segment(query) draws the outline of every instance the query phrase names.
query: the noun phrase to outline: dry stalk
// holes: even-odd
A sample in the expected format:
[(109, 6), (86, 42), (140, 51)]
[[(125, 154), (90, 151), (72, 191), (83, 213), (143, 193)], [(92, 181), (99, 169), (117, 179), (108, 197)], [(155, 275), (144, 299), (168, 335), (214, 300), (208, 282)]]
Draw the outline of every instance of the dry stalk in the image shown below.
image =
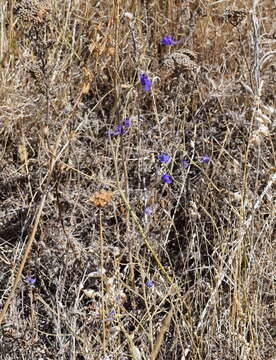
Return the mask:
[[(237, 241), (233, 250), (229, 258), (227, 265), (227, 269), (231, 267), (236, 257), (236, 255), (239, 251), (244, 241), (244, 239), (254, 217), (254, 213), (260, 206), (263, 198), (269, 191), (272, 187), (276, 180), (276, 173), (274, 173), (262, 193), (259, 197), (255, 204), (253, 208), (252, 214), (241, 224), (237, 238)], [(197, 334), (201, 329), (204, 324), (205, 318), (210, 307), (213, 305), (217, 295), (217, 293), (221, 285), (227, 274), (227, 270), (224, 269), (217, 275), (217, 281), (216, 286), (209, 299), (204, 309), (201, 314), (199, 323), (196, 328)]]
[(154, 344), (151, 354), (150, 360), (154, 360), (157, 358), (159, 351), (164, 339), (164, 336), (166, 332), (169, 329), (172, 317), (173, 311), (173, 305), (163, 322), (158, 335)]
[[(82, 91), (77, 98), (71, 112), (71, 116), (68, 117), (60, 131), (58, 135), (52, 155), (52, 159), (50, 163), (48, 172), (45, 177), (42, 181), (40, 185), (40, 189), (42, 189), (42, 185), (46, 182), (45, 189), (40, 202), (37, 213), (35, 217), (34, 225), (30, 236), (25, 248), (25, 250), (21, 261), (11, 290), (9, 294), (2, 310), (0, 314), (0, 326), (3, 321), (11, 301), (14, 296), (24, 268), (26, 262), (30, 253), (35, 236), (37, 232), (38, 227), (42, 213), (48, 193), (48, 190), (54, 169), (57, 162), (60, 158), (70, 143), (70, 140), (67, 141), (59, 152), (58, 151), (59, 146), (63, 135), (71, 119), (82, 96)], [(85, 121), (84, 119), (76, 128), (76, 132), (80, 130)], [(100, 103), (99, 101), (95, 107)]]

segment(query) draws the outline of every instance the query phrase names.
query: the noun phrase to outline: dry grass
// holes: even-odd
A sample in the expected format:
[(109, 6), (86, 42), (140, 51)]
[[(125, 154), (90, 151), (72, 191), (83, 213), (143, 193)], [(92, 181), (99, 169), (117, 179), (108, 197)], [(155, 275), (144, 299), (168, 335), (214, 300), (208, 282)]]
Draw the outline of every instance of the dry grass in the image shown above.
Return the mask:
[[(276, 311), (275, 302), (275, 183), (276, 179), (275, 132), (276, 124), (275, 99), (276, 9), (274, 0), (213, 1), (179, 0), (153, 1), (14, 0), (0, 3), (0, 155), (0, 258), (1, 310), (0, 357), (5, 360), (34, 359), (90, 360), (99, 359), (167, 359), (222, 359), (275, 360)], [(108, 137), (107, 132), (122, 123), (126, 116), (132, 122), (124, 134)], [(143, 72), (154, 82), (150, 91), (144, 91), (138, 78)], [(167, 34), (180, 41), (174, 45), (160, 45), (160, 39)], [(171, 161), (163, 164), (155, 157), (162, 153), (170, 154)], [(172, 184), (162, 182), (161, 175), (166, 172), (172, 177)], [(34, 288), (25, 280), (30, 276), (36, 280)], [(209, 161), (200, 161), (204, 155), (209, 155)], [(145, 215), (145, 208), (153, 210)], [(184, 159), (190, 166), (183, 166)]]

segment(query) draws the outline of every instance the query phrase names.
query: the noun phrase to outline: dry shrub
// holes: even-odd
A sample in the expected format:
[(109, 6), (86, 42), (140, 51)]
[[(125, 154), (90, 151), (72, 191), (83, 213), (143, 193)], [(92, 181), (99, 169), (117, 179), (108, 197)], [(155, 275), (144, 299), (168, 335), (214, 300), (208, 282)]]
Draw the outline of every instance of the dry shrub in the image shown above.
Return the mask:
[[(0, 202), (1, 330), (0, 351), (4, 359), (219, 359), (273, 359), (273, 343), (275, 336), (275, 121), (275, 24), (272, 17), (275, 7), (272, 1), (140, 1), (61, 1), (19, 0), (0, 4), (1, 33), (0, 40), (0, 150)], [(151, 82), (151, 90), (146, 92), (140, 82), (140, 74), (145, 74)], [(173, 45), (161, 45), (160, 40), (168, 34), (176, 41)], [(163, 183), (160, 177), (165, 174), (170, 175), (173, 183)]]

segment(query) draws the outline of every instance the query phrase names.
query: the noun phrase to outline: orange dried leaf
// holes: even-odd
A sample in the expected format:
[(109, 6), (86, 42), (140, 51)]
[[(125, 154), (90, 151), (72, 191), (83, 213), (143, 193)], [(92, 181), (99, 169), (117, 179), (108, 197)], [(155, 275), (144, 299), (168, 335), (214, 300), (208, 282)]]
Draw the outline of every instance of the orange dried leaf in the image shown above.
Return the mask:
[(113, 193), (109, 191), (102, 190), (99, 192), (97, 192), (92, 195), (89, 200), (94, 205), (98, 207), (104, 207), (105, 205), (111, 201)]

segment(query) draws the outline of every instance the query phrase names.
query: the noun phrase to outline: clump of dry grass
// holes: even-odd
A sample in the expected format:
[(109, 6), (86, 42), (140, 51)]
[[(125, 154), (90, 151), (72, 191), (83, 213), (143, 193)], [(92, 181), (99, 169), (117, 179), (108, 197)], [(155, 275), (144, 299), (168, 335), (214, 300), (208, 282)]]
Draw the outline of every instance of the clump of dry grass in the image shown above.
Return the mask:
[[(176, 0), (142, 2), (126, 1), (61, 1), (18, 0), (0, 4), (1, 33), (0, 40), (0, 132), (1, 166), (0, 179), (1, 323), (0, 352), (5, 359), (197, 359), (273, 359), (275, 335), (275, 105), (275, 26), (272, 19), (273, 1), (180, 2)], [(140, 83), (140, 74), (145, 74), (151, 82), (151, 91), (145, 91)], [(161, 45), (160, 39), (169, 34), (176, 42), (172, 45)], [(173, 181), (166, 184), (160, 178), (167, 173)], [(158, 159), (159, 154), (170, 155)]]

